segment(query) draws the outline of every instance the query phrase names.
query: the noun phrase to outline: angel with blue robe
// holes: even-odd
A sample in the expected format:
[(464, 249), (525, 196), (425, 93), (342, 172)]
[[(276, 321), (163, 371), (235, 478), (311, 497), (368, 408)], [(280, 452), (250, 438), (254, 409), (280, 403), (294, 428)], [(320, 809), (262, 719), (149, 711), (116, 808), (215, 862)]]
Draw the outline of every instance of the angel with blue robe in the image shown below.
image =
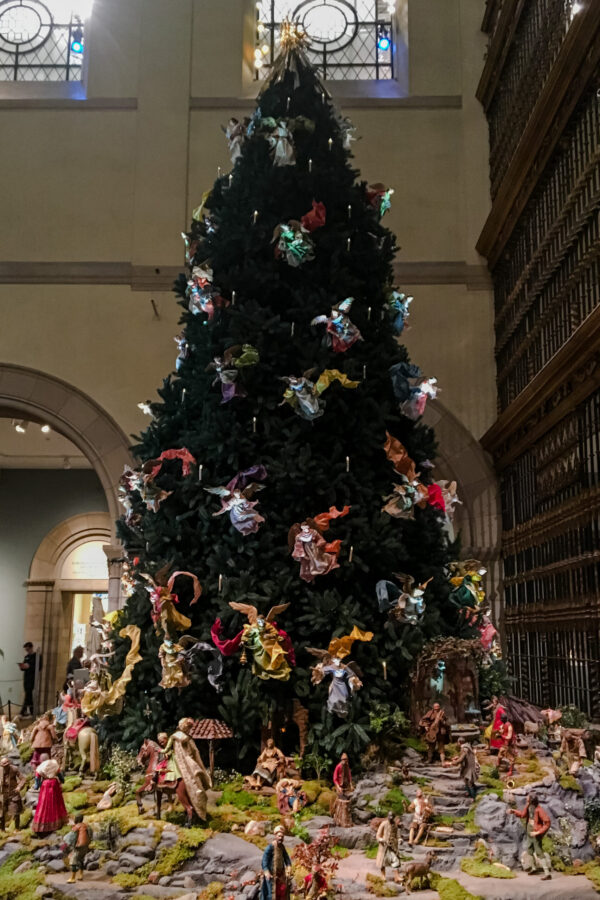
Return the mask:
[(321, 683), (326, 676), (331, 676), (327, 702), (327, 709), (330, 714), (343, 718), (348, 716), (353, 695), (362, 687), (362, 674), (356, 663), (343, 661), (350, 653), (352, 645), (356, 640), (367, 642), (371, 641), (373, 637), (373, 632), (365, 632), (354, 626), (351, 634), (338, 638), (334, 638), (330, 641), (327, 651), (308, 647), (307, 651), (320, 660), (318, 664), (311, 668), (311, 682), (316, 685)]

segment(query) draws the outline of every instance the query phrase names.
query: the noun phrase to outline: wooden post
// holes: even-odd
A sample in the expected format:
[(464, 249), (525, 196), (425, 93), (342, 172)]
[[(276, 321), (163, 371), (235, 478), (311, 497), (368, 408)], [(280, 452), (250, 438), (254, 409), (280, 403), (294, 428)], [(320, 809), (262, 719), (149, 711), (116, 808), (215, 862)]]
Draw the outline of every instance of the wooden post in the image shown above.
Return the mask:
[(214, 743), (213, 739), (209, 739), (209, 768), (211, 779), (212, 779), (214, 772), (214, 761), (215, 757), (214, 752)]

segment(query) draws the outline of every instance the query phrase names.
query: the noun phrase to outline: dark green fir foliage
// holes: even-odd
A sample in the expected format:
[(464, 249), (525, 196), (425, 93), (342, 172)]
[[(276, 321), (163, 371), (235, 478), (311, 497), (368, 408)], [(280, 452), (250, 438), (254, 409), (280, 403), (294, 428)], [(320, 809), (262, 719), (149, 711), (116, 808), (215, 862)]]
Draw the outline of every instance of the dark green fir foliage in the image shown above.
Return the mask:
[[(380, 702), (407, 705), (411, 661), (425, 639), (459, 631), (456, 608), (447, 602), (448, 588), (444, 567), (450, 558), (442, 516), (431, 507), (416, 510), (413, 520), (397, 520), (380, 511), (397, 478), (383, 450), (387, 429), (405, 445), (424, 481), (432, 480), (425, 462), (436, 457), (433, 431), (401, 415), (390, 384), (389, 367), (408, 357), (393, 334), (384, 306), (393, 284), (394, 236), (382, 226), (344, 146), (345, 128), (313, 71), (293, 49), (258, 99), (260, 116), (291, 121), (296, 164), (275, 167), (264, 130), (247, 137), (231, 175), (218, 178), (207, 200), (211, 226), (194, 220), (189, 237), (194, 265), (210, 265), (221, 296), (236, 303), (217, 308), (213, 319), (189, 313), (184, 275), (176, 284), (190, 356), (163, 384), (152, 422), (134, 450), (143, 462), (167, 449), (187, 447), (202, 468), (183, 478), (179, 462), (166, 462), (156, 482), (172, 493), (154, 513), (135, 500), (142, 523), (133, 530), (121, 522), (120, 534), (134, 567), (136, 585), (118, 624), (135, 623), (141, 627), (143, 660), (135, 669), (122, 716), (103, 721), (104, 734), (131, 748), (159, 730), (170, 730), (181, 716), (225, 718), (236, 734), (238, 760), (250, 761), (260, 745), (261, 728), (298, 698), (309, 710), (313, 751), (358, 753), (369, 739), (369, 711)], [(161, 640), (151, 627), (149, 598), (141, 572), (153, 574), (167, 563), (198, 575), (204, 594), (190, 607), (191, 584), (184, 579), (177, 584), (180, 611), (192, 618), (191, 634), (208, 642), (215, 617), (221, 617), (227, 636), (235, 634), (246, 620), (227, 606), (231, 600), (253, 604), (265, 613), (273, 604), (291, 603), (277, 621), (291, 636), (298, 661), (289, 682), (260, 681), (235, 657), (225, 659), (225, 688), (221, 696), (208, 684), (203, 656), (191, 686), (180, 692), (159, 688), (161, 673), (157, 653)], [(355, 643), (351, 657), (363, 671), (363, 688), (355, 695), (349, 720), (332, 719), (325, 710), (328, 682), (312, 687), (309, 668), (316, 662), (305, 647), (326, 648), (332, 636), (349, 633), (354, 624), (375, 634), (371, 643)], [(307, 585), (290, 553), (287, 534), (292, 524), (348, 503), (351, 514), (332, 523), (326, 539), (343, 539), (339, 568)], [(215, 518), (221, 502), (203, 487), (226, 484), (237, 472), (262, 463), (269, 472), (257, 507), (266, 520), (257, 533), (245, 537), (232, 527), (228, 514)], [(394, 624), (379, 609), (374, 588), (379, 579), (393, 579), (393, 572), (408, 572), (419, 581), (430, 578), (424, 622), (416, 627)], [(335, 382), (324, 395), (326, 414), (310, 423), (282, 402), (285, 376), (338, 369), (361, 384), (352, 391)], [(312, 233), (316, 258), (294, 268), (274, 255), (273, 229), (310, 211), (313, 199), (326, 205), (326, 224)], [(208, 363), (229, 347), (248, 343), (259, 349), (260, 364), (242, 370), (240, 379), (248, 396), (223, 404)], [(350, 295), (356, 299), (349, 315), (364, 337), (344, 353), (334, 353), (311, 320)], [(128, 644), (117, 640), (116, 673), (122, 664)]]

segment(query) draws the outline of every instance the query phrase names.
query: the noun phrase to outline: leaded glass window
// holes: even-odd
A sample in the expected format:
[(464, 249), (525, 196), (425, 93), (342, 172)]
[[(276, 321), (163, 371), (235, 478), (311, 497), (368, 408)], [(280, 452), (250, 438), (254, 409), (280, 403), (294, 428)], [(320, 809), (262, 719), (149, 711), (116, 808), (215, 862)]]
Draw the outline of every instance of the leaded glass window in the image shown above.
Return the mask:
[(81, 77), (84, 49), (84, 26), (91, 9), (92, 0), (0, 0), (0, 81), (57, 82), (80, 81)]
[(396, 0), (300, 0), (260, 0), (256, 3), (257, 21), (255, 60), (256, 78), (265, 78), (279, 49), (279, 34), (281, 23), (286, 17), (299, 22), (307, 36), (309, 57), (318, 70), (322, 78), (330, 80), (389, 80), (394, 78), (394, 10)]

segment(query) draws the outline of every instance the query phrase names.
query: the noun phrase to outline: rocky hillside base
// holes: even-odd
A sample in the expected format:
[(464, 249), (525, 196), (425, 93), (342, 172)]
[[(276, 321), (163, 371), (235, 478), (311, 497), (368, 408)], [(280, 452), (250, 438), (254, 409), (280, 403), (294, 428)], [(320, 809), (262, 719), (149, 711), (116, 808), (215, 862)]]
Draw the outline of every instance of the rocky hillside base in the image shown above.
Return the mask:
[[(403, 860), (421, 859), (431, 850), (436, 855), (429, 887), (415, 883), (413, 892), (423, 900), (473, 900), (478, 897), (494, 900), (528, 900), (533, 897), (586, 900), (600, 894), (600, 864), (594, 863), (595, 843), (584, 817), (584, 803), (600, 799), (600, 768), (584, 767), (577, 778), (558, 776), (551, 754), (541, 745), (519, 756), (514, 790), (507, 792), (497, 777), (493, 759), (479, 755), (483, 764), (478, 798), (474, 805), (467, 797), (455, 770), (425, 765), (418, 751), (407, 749), (401, 762), (410, 765), (411, 778), (403, 783), (399, 769), (375, 769), (356, 784), (353, 828), (337, 829), (329, 816), (330, 788), (317, 781), (304, 783), (311, 804), (297, 818), (286, 844), (290, 851), (303, 840), (311, 840), (324, 825), (330, 825), (341, 858), (334, 883), (344, 896), (357, 898), (400, 895), (403, 889), (390, 879), (384, 884), (375, 865), (377, 823), (390, 809), (402, 817), (405, 839), (411, 816), (403, 811), (420, 785), (431, 797), (437, 814), (424, 846), (402, 848)], [(122, 898), (184, 898), (188, 900), (253, 900), (258, 896), (261, 855), (274, 826), (281, 821), (274, 796), (263, 797), (244, 791), (239, 780), (210, 795), (208, 828), (185, 829), (181, 811), (168, 812), (161, 822), (154, 819), (150, 796), (145, 797), (146, 813), (140, 818), (130, 793), (119, 808), (97, 814), (95, 805), (108, 784), (71, 777), (65, 782), (65, 801), (70, 811), (82, 811), (94, 829), (94, 843), (87, 857), (84, 883), (67, 884), (68, 872), (59, 833), (40, 840), (27, 828), (15, 834), (10, 826), (0, 850), (0, 900), (76, 897), (80, 900), (116, 900)], [(550, 883), (526, 876), (518, 867), (526, 844), (522, 822), (508, 813), (509, 806), (534, 786), (553, 822), (544, 844), (552, 859), (554, 874)], [(249, 821), (254, 835), (243, 833)]]

